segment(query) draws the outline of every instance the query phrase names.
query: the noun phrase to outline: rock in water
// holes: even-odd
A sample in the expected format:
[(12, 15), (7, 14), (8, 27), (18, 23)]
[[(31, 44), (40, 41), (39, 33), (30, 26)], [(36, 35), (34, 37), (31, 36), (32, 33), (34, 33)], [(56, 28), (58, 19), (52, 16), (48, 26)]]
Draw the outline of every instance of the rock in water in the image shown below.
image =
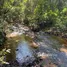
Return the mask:
[(16, 55), (16, 59), (19, 63), (21, 66), (24, 62), (26, 65), (32, 63), (35, 59), (33, 53), (33, 52), (27, 42), (24, 41), (20, 43), (19, 44), (17, 48)]

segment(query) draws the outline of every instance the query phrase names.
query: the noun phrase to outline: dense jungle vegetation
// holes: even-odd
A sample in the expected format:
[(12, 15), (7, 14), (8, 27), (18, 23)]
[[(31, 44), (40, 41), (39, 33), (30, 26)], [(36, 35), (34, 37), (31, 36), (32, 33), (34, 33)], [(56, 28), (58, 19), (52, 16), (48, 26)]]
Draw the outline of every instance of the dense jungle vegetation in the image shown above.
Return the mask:
[(67, 1), (65, 0), (18, 0), (20, 1), (16, 0), (1, 0), (0, 3), (0, 30), (3, 30), (7, 22), (8, 23), (10, 24), (11, 23), (24, 23), (26, 25), (31, 27), (31, 26), (35, 28), (42, 27), (46, 28), (47, 26), (47, 28), (52, 27), (58, 28), (60, 31), (66, 31), (67, 25)]

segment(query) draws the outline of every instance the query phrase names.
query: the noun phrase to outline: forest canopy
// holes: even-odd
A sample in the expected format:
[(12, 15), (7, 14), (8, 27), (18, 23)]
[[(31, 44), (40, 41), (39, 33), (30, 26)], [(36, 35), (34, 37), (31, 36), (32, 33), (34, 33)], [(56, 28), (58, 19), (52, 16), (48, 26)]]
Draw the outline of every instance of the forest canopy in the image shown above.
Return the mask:
[(63, 31), (66, 30), (67, 26), (67, 1), (65, 0), (0, 0), (0, 29), (2, 30), (3, 29), (5, 24), (8, 23), (23, 23), (27, 25), (27, 26), (31, 26), (38, 27), (41, 25), (39, 24), (43, 24), (45, 29), (45, 27), (54, 27), (59, 29)]

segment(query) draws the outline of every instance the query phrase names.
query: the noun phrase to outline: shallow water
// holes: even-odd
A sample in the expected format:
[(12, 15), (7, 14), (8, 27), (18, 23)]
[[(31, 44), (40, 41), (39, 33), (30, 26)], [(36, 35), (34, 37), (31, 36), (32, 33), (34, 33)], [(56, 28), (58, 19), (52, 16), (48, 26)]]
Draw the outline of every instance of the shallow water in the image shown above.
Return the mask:
[(32, 40), (30, 37), (23, 35), (21, 35), (16, 37), (10, 38), (6, 41), (5, 48), (10, 49), (11, 49), (10, 53), (6, 55), (6, 61), (12, 61), (16, 60), (20, 63), (18, 64), (23, 64), (21, 63), (25, 62), (26, 57), (34, 57), (32, 48), (31, 48), (29, 44), (30, 44), (29, 41)]
[[(30, 47), (30, 43), (33, 40), (29, 37), (24, 35), (20, 35), (20, 36), (12, 37), (12, 38), (8, 38), (8, 40), (6, 41), (5, 47), (8, 49), (8, 48), (11, 49), (11, 53), (7, 54), (6, 59), (7, 61), (14, 61), (14, 60), (17, 60), (19, 62), (20, 66), (24, 62), (27, 61), (28, 59), (25, 59), (29, 57), (33, 57), (35, 55), (33, 54), (32, 48)], [(45, 53), (46, 52), (46, 53), (51, 53), (51, 54), (54, 53), (58, 55), (58, 57), (57, 58), (61, 59), (61, 60), (63, 60), (64, 63), (64, 60), (62, 58), (65, 58), (65, 56), (62, 56), (63, 54), (60, 53), (60, 52), (54, 50), (55, 48), (57, 50), (60, 49), (62, 47), (62, 43), (61, 42), (64, 42), (61, 40), (61, 38), (58, 38), (58, 37), (48, 36), (48, 35), (44, 36), (43, 35), (38, 36), (41, 39), (38, 42), (41, 45), (39, 46), (40, 47), (39, 50), (41, 53), (44, 52)], [(56, 63), (59, 63), (59, 62), (56, 62)], [(66, 63), (67, 61), (65, 61)], [(59, 40), (59, 43), (58, 43)], [(56, 58), (55, 61), (56, 61)], [(52, 58), (53, 59), (53, 57)], [(40, 43), (39, 42), (40, 42)], [(60, 57), (61, 56), (61, 57)]]
[(31, 48), (30, 47), (28, 42), (24, 41), (22, 43), (21, 41), (18, 45), (17, 49), (15, 50), (17, 50), (16, 53), (16, 60), (21, 64), (27, 61), (28, 59), (29, 61), (29, 58), (33, 57), (33, 53)]

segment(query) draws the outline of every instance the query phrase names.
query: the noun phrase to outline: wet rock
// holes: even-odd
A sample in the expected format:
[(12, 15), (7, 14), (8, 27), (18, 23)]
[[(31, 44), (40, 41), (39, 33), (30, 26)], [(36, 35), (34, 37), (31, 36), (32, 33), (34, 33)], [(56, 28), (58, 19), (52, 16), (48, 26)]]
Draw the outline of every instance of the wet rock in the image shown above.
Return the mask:
[(30, 45), (30, 46), (34, 48), (38, 48), (38, 44), (32, 41)]

